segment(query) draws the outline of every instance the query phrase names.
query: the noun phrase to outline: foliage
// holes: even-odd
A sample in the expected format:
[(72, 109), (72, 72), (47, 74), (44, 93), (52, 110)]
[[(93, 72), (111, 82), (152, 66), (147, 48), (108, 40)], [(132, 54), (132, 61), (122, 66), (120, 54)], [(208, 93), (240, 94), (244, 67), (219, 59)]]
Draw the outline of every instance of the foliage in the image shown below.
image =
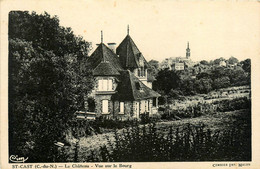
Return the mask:
[(251, 100), (246, 97), (242, 97), (244, 98), (239, 98), (233, 99), (231, 102), (230, 100), (226, 100), (218, 101), (214, 102), (215, 105), (217, 105), (217, 111), (222, 112), (238, 110), (243, 109), (251, 109)]
[(164, 91), (166, 93), (170, 92), (171, 89), (176, 89), (179, 85), (179, 81), (180, 79), (174, 71), (171, 71), (167, 69), (162, 69), (164, 70), (159, 71), (155, 81), (154, 81), (153, 85), (153, 89), (157, 90), (158, 91)]
[(74, 35), (70, 28), (60, 27), (58, 17), (52, 17), (46, 13), (38, 15), (34, 11), (33, 13), (18, 11), (13, 11), (9, 13), (9, 107), (9, 136), (10, 146), (9, 153), (24, 156), (28, 156), (30, 162), (48, 162), (57, 160), (57, 147), (54, 147), (54, 142), (64, 140), (63, 131), (68, 127), (67, 122), (73, 117), (73, 113), (84, 106), (82, 97), (92, 89), (92, 81), (91, 74), (83, 66), (86, 61), (86, 58), (89, 51), (90, 44), (79, 37)]
[(228, 59), (228, 63), (233, 65), (234, 64), (238, 63), (240, 61), (238, 59), (232, 56)]
[(86, 161), (123, 162), (133, 161), (137, 162), (156, 161), (223, 161), (227, 160), (231, 161), (235, 160), (242, 161), (246, 161), (251, 160), (251, 142), (249, 129), (234, 128), (230, 130), (218, 131), (214, 131), (205, 128), (205, 125), (201, 124), (198, 126), (192, 126), (188, 123), (185, 127), (174, 130), (171, 128), (168, 129), (168, 134), (165, 135), (157, 131), (155, 124), (149, 124), (148, 127), (144, 125), (144, 127), (134, 126), (130, 129), (125, 129), (121, 135), (115, 131), (114, 134), (114, 143), (108, 139), (109, 145), (100, 147), (99, 152), (93, 153), (85, 159)]
[(209, 62), (205, 60), (203, 60), (199, 62), (201, 63), (199, 64), (208, 65), (209, 65)]
[(218, 59), (213, 60), (213, 64), (215, 65), (219, 65), (221, 61), (225, 61), (226, 60), (222, 57), (220, 58), (216, 58)]
[(149, 70), (152, 76), (155, 77), (156, 77), (158, 72), (159, 66), (159, 62), (155, 60), (151, 60), (148, 62), (150, 66), (151, 66)]
[[(198, 64), (193, 67), (191, 67), (182, 71), (175, 71), (167, 69), (160, 70), (157, 75), (156, 79), (153, 83), (153, 89), (156, 90), (162, 94), (172, 98), (176, 97), (176, 94), (171, 94), (171, 91), (175, 91), (175, 93), (181, 93), (185, 96), (189, 95), (202, 94), (206, 94), (213, 90), (217, 90), (223, 88), (235, 86), (249, 85), (251, 82), (251, 76), (250, 72), (250, 60), (246, 60), (236, 66), (230, 67), (231, 66), (224, 67), (216, 66), (204, 63), (206, 61), (200, 61), (204, 64)], [(231, 58), (232, 61), (237, 59)]]
[(182, 118), (193, 118), (198, 117), (203, 115), (214, 114), (217, 112), (222, 112), (233, 111), (243, 109), (251, 109), (251, 100), (246, 97), (241, 97), (243, 98), (237, 98), (232, 100), (228, 100), (216, 101), (212, 103), (203, 102), (199, 102), (198, 104), (188, 106), (184, 108), (172, 109), (168, 107), (165, 108), (161, 117), (162, 119), (169, 120), (176, 119), (178, 120)]
[(251, 60), (249, 59), (245, 59), (247, 60), (241, 61), (241, 62), (243, 70), (249, 73), (251, 73)]

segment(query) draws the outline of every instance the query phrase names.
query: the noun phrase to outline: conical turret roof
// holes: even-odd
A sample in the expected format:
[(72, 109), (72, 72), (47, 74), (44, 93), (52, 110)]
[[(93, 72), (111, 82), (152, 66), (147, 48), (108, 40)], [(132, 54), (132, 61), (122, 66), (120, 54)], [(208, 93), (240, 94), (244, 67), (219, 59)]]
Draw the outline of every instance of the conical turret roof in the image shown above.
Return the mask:
[(122, 41), (118, 47), (117, 46), (116, 52), (119, 56), (119, 59), (121, 64), (123, 68), (134, 68), (145, 67), (149, 67), (149, 65), (142, 54), (139, 50), (134, 42), (130, 36), (131, 35), (127, 35), (123, 41)]
[[(87, 66), (92, 67), (90, 68), (94, 69), (102, 62), (108, 62), (117, 70), (122, 70), (122, 68), (120, 64), (119, 59), (116, 54), (103, 43), (101, 43), (91, 55), (88, 59), (87, 62)], [(106, 65), (108, 65), (107, 63)]]
[(96, 76), (116, 76), (120, 75), (120, 74), (114, 66), (108, 61), (102, 61), (93, 71), (93, 75)]

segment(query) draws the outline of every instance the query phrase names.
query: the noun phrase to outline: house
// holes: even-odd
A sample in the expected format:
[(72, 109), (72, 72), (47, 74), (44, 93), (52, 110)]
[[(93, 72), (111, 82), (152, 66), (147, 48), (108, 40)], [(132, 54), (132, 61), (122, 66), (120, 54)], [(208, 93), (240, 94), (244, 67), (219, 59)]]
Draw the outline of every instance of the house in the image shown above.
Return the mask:
[(226, 61), (225, 60), (221, 60), (219, 63), (219, 66), (226, 67), (227, 65)]
[(185, 63), (183, 62), (176, 62), (172, 64), (172, 70), (176, 70), (176, 71), (180, 70), (184, 70), (185, 68)]
[[(152, 88), (152, 78), (149, 78), (148, 71), (149, 65), (130, 36), (128, 30), (128, 34), (116, 49), (114, 47), (114, 42), (112, 48), (105, 46), (101, 37), (101, 42), (92, 54), (87, 60), (88, 64), (93, 70), (93, 74), (95, 83), (93, 91), (88, 96), (88, 98), (93, 98), (92, 108), (94, 106), (93, 110), (98, 118), (102, 116), (106, 118), (115, 119), (115, 118), (124, 120), (126, 119), (139, 118), (145, 114), (151, 116), (158, 112), (158, 97), (161, 95), (150, 88)], [(89, 111), (90, 104), (85, 108)]]

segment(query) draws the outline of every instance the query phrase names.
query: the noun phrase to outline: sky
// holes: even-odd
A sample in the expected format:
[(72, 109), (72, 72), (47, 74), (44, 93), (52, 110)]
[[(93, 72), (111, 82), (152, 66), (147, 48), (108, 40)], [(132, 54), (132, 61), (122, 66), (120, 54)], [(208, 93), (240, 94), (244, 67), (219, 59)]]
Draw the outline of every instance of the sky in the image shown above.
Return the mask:
[(231, 55), (241, 60), (259, 56), (260, 32), (260, 3), (253, 1), (194, 1), (166, 0), (157, 1), (153, 0), (89, 0), (67, 1), (69, 0), (43, 1), (31, 1), (14, 1), (13, 6), (9, 5), (10, 9), (15, 10), (22, 10), (35, 11), (39, 13), (47, 12), (51, 15), (58, 15), (61, 26), (71, 27), (75, 34), (82, 36), (87, 41), (92, 43), (93, 51), (101, 40), (100, 35), (101, 29), (103, 33), (104, 44), (112, 42), (119, 44), (125, 37), (127, 33), (127, 24), (130, 28), (130, 35), (144, 56), (148, 61), (152, 59), (160, 61), (170, 57), (174, 57), (185, 56), (187, 42), (189, 42), (191, 51), (191, 59), (195, 61), (206, 60), (212, 60), (221, 57), (228, 59)]

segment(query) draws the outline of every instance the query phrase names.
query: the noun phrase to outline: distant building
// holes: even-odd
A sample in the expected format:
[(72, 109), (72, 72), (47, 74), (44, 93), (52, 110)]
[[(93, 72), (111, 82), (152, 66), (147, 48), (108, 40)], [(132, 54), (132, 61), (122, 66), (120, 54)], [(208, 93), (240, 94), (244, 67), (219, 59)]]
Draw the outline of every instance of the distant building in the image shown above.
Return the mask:
[(219, 66), (226, 67), (227, 65), (226, 61), (222, 60), (219, 62)]
[(189, 41), (187, 44), (186, 53), (186, 57), (177, 57), (172, 61), (171, 65), (171, 69), (174, 70), (185, 70), (186, 67), (190, 67), (194, 65), (195, 64), (191, 61), (190, 57), (191, 57), (189, 45)]
[(176, 70), (176, 71), (180, 70), (184, 70), (185, 68), (185, 63), (183, 62), (177, 62), (173, 64), (172, 65), (172, 70)]

